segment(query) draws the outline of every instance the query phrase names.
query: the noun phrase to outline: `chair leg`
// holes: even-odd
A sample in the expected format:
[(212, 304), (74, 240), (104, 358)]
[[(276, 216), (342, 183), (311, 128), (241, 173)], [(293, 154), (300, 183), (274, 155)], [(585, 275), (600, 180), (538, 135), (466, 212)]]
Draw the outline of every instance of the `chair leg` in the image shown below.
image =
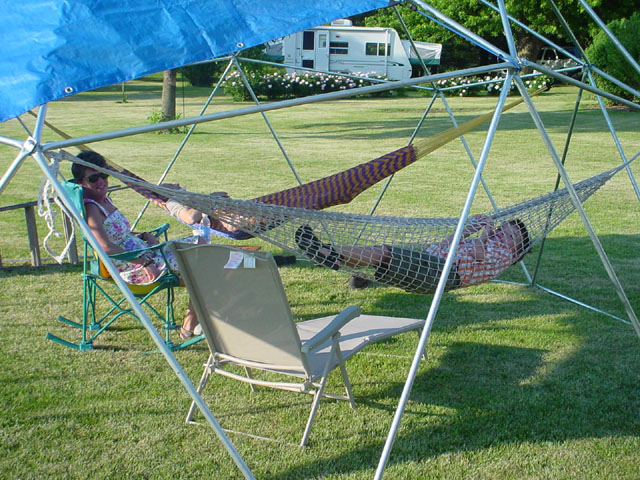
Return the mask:
[(347, 395), (351, 408), (354, 409), (356, 408), (355, 400), (354, 399), (350, 382), (347, 372), (343, 357), (342, 356), (341, 351), (338, 346), (336, 349), (336, 355), (338, 359), (341, 372)]
[[(245, 374), (247, 378), (252, 379), (251, 371), (248, 367), (244, 367)], [(257, 392), (257, 388), (256, 387), (253, 383), (249, 383), (250, 388), (252, 392)]]
[[(205, 363), (203, 374), (196, 391), (200, 394), (204, 388), (207, 382), (212, 370), (214, 363), (213, 355), (210, 354), (209, 358), (206, 364)], [(196, 407), (195, 401), (192, 401), (186, 418), (184, 423), (191, 423)]]
[(337, 347), (337, 339), (334, 339), (330, 354), (329, 353), (328, 359), (324, 368), (321, 381), (319, 387), (315, 392), (310, 414), (304, 431), (303, 436), (299, 445), (302, 447), (306, 446), (310, 432), (312, 426), (319, 406), (319, 402), (322, 398), (330, 370), (331, 360), (336, 353)]

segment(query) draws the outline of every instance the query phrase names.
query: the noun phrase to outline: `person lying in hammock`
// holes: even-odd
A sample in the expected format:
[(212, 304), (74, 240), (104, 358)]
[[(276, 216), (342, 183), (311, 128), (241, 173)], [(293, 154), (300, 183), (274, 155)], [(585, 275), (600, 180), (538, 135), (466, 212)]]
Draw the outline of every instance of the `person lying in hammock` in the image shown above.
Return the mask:
[[(381, 283), (399, 287), (411, 292), (424, 293), (432, 293), (436, 287), (453, 243), (453, 234), (437, 244), (427, 244), (420, 250), (384, 245), (358, 247), (336, 246), (328, 244), (322, 244), (309, 226), (305, 225), (296, 230), (295, 239), (297, 244), (311, 259), (315, 263), (337, 270), (343, 265), (348, 267), (369, 266), (375, 267), (374, 278)], [(521, 220), (515, 219), (503, 223), (496, 227), (491, 219), (484, 215), (475, 215), (464, 228), (452, 267), (446, 282), (446, 289), (460, 288), (485, 282), (494, 279), (510, 266), (518, 262), (530, 249), (530, 241), (527, 228)]]
[[(74, 181), (83, 187), (84, 204), (87, 224), (103, 249), (109, 255), (146, 248), (158, 243), (157, 237), (147, 232), (137, 233), (130, 231), (130, 222), (117, 208), (107, 195), (108, 187), (108, 175), (104, 174), (78, 163), (73, 163), (71, 169)], [(171, 271), (178, 272), (178, 264), (169, 250), (163, 247), (164, 256), (156, 250), (130, 261), (112, 260), (124, 282), (132, 284), (150, 284), (157, 280), (168, 268), (163, 258), (167, 258)], [(195, 311), (190, 301), (180, 332), (180, 338), (186, 339), (194, 336), (194, 330), (198, 322)], [(103, 168), (107, 161), (98, 153), (91, 151), (84, 151), (77, 156), (82, 160)], [(200, 237), (193, 236), (180, 239), (181, 242), (203, 243)]]

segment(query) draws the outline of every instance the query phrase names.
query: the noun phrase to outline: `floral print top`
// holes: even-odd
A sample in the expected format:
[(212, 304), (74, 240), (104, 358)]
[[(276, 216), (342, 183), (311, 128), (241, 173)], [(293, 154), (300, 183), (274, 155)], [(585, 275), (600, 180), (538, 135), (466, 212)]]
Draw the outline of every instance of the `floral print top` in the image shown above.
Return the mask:
[[(117, 209), (109, 213), (97, 202), (91, 199), (84, 199), (84, 203), (90, 203), (96, 205), (106, 217), (103, 224), (105, 230), (111, 242), (121, 247), (126, 251), (130, 251), (147, 248), (149, 245), (135, 234), (130, 231), (130, 221)], [(150, 278), (145, 268), (140, 264), (136, 264), (121, 260), (112, 259), (114, 264), (118, 270), (122, 279), (126, 282), (132, 284), (146, 285), (154, 282), (157, 278)], [(144, 255), (149, 257), (154, 263), (161, 273), (164, 273), (167, 269), (163, 254), (173, 272), (178, 273), (178, 266), (174, 256), (164, 245), (161, 254), (159, 248)], [(180, 242), (197, 243), (199, 237), (193, 236), (179, 239)]]

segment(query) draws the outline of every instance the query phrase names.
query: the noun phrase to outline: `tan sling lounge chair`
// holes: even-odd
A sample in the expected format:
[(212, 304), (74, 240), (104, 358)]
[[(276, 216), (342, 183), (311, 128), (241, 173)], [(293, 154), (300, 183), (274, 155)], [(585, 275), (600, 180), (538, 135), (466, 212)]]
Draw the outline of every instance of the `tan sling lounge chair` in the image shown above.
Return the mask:
[[(211, 352), (198, 388), (200, 393), (212, 372), (251, 384), (310, 394), (314, 396), (309, 417), (300, 445), (306, 444), (320, 400), (322, 396), (349, 401), (353, 409), (355, 404), (345, 365), (346, 361), (367, 345), (407, 331), (422, 329), (424, 320), (366, 315), (361, 315), (359, 307), (350, 306), (337, 315), (299, 322), (294, 321), (276, 265), (270, 252), (250, 252), (223, 245), (191, 245), (175, 243), (172, 247)], [(328, 374), (336, 367), (340, 368), (347, 395), (336, 395), (324, 392)], [(294, 377), (289, 381), (259, 380), (257, 370), (279, 373), (284, 377)], [(244, 367), (245, 375), (225, 370), (230, 364)], [(192, 404), (186, 419), (190, 424), (196, 407)]]

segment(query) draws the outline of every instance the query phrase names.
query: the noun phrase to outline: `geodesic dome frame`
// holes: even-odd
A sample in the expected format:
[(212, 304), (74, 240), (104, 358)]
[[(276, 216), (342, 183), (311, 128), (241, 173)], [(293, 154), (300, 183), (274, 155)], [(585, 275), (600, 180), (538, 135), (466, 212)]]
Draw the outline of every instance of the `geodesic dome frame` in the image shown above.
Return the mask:
[[(640, 99), (640, 92), (612, 78), (584, 57), (579, 58), (538, 34), (508, 14), (503, 0), (494, 5), (484, 0), (478, 1), (499, 14), (508, 48), (506, 52), (449, 18), (424, 1), (390, 2), (375, 0), (361, 0), (335, 5), (316, 6), (314, 2), (281, 0), (265, 2), (202, 2), (196, 5), (189, 2), (122, 2), (117, 10), (85, 8), (94, 2), (81, 2), (71, 9), (63, 9), (62, 2), (39, 7), (43, 10), (35, 13), (30, 2), (24, 2), (3, 13), (1, 22), (10, 39), (0, 49), (1, 78), (0, 121), (11, 119), (41, 104), (33, 132), (27, 130), (27, 140), (0, 137), (0, 142), (20, 150), (0, 181), (0, 194), (28, 157), (34, 158), (66, 204), (70, 205), (44, 155), (47, 151), (157, 130), (206, 122), (300, 105), (408, 86), (425, 85), (433, 90), (433, 99), (440, 98), (446, 104), (443, 93), (435, 86), (440, 79), (502, 71), (501, 91), (480, 157), (473, 160), (475, 171), (454, 237), (455, 245), (459, 240), (482, 175), (510, 85), (514, 83), (526, 105), (553, 162), (618, 293), (636, 333), (640, 336), (640, 323), (586, 214), (564, 167), (564, 155), (556, 151), (524, 83), (522, 69), (526, 67), (578, 88), (575, 117), (581, 93), (585, 91), (596, 94), (623, 164), (630, 157), (621, 144), (601, 98), (607, 98), (635, 110), (640, 110), (640, 104), (623, 99), (599, 89), (595, 84), (594, 75), (604, 76)], [(198, 117), (62, 140), (46, 142), (44, 132), (48, 102), (80, 92), (137, 78), (146, 74), (230, 54), (230, 62), (241, 69), (236, 52), (294, 32), (330, 21), (390, 5), (397, 9), (397, 4), (411, 4), (427, 18), (438, 22), (502, 60), (495, 64), (453, 72), (425, 76), (398, 82), (385, 82), (356, 90), (263, 104), (212, 114), (205, 114), (206, 106)], [(247, 479), (253, 476), (137, 302), (119, 276), (77, 211), (71, 208), (73, 216), (108, 268), (154, 340)], [(526, 30), (573, 59), (579, 65), (571, 70), (581, 72), (581, 80), (568, 75), (566, 70), (554, 70), (518, 56), (511, 25)], [(382, 477), (421, 356), (444, 291), (444, 282), (456, 252), (452, 251), (431, 304), (426, 323), (375, 477)], [(611, 39), (634, 69), (640, 74), (640, 67), (584, 0), (579, 0), (586, 13)], [(575, 46), (582, 51), (554, 2), (549, 1)], [(626, 169), (639, 201), (640, 192), (632, 172)], [(51, 34), (51, 41), (38, 41)], [(126, 51), (113, 45), (128, 45)], [(288, 18), (282, 19), (281, 11), (287, 12)], [(535, 284), (535, 274), (527, 280)]]

